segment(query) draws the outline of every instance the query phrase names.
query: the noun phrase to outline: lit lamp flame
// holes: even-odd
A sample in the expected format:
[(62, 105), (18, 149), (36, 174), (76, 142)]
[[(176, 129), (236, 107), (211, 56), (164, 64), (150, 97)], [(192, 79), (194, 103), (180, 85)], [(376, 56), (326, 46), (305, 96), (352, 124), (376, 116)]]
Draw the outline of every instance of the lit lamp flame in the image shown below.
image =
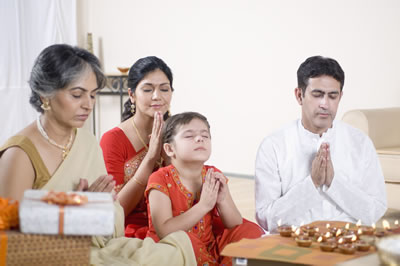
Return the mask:
[(297, 228), (295, 232), (295, 235), (298, 236), (300, 235), (300, 228)]
[(348, 222), (345, 226), (345, 229), (348, 230), (349, 230), (350, 226), (350, 224)]
[(339, 237), (337, 236), (341, 235), (342, 232), (341, 229), (338, 229), (336, 233), (336, 237)]
[(360, 227), (357, 232), (358, 235), (362, 235), (362, 229)]
[(399, 221), (397, 220), (396, 219), (394, 223), (397, 227), (399, 225)]
[(376, 227), (375, 223), (374, 222), (371, 226), (375, 231)]
[(318, 227), (314, 230), (317, 232), (319, 232), (319, 228)]
[(388, 221), (387, 220), (383, 220), (382, 223), (382, 227), (383, 225), (384, 230), (390, 229), (390, 225)]
[(330, 224), (328, 222), (326, 225), (327, 230), (328, 229), (330, 228)]
[(278, 227), (281, 226), (281, 220), (280, 218), (277, 222)]
[(358, 227), (362, 226), (361, 225), (361, 220), (357, 220), (359, 221), (356, 223), (357, 228)]
[(344, 238), (340, 238), (338, 241), (339, 244), (342, 244), (344, 240), (342, 239)]
[(292, 232), (295, 232), (297, 228), (295, 225), (292, 225), (291, 228), (292, 228)]
[(357, 239), (358, 238), (354, 235), (351, 240), (353, 242), (355, 242)]
[(328, 231), (325, 235), (326, 238), (330, 238), (331, 237), (331, 233), (329, 232)]
[(321, 235), (317, 240), (317, 242), (320, 242), (318, 243), (322, 242), (323, 239)]

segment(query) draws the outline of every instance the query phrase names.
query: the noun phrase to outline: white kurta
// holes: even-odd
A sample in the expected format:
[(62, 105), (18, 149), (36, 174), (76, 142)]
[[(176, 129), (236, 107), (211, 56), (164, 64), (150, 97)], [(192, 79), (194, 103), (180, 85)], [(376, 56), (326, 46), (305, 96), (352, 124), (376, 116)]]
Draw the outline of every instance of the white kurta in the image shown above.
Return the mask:
[[(264, 139), (259, 148), (256, 159), (255, 176), (256, 219), (263, 228), (271, 232), (276, 230), (278, 219), (282, 224), (295, 225), (305, 224), (318, 220), (328, 220), (356, 222), (360, 219), (363, 224), (372, 224), (381, 218), (387, 209), (386, 194), (383, 175), (375, 149), (371, 140), (362, 132), (340, 121), (334, 121), (333, 126), (321, 136), (312, 133), (303, 127), (301, 120), (296, 120), (279, 131)], [(322, 142), (328, 142), (330, 146), (331, 157), (334, 170), (334, 178), (329, 188), (325, 186), (316, 188), (311, 178), (311, 164)]]

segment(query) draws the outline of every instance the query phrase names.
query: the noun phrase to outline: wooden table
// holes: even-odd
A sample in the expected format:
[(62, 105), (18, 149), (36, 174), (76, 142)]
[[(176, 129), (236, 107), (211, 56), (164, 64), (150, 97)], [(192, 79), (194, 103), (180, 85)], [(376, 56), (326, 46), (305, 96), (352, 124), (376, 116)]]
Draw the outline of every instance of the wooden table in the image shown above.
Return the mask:
[[(244, 239), (238, 242), (227, 245), (222, 252), (222, 255), (234, 257), (233, 261), (233, 265), (297, 265), (349, 265), (344, 262), (352, 260), (353, 262), (361, 261), (362, 265), (376, 265), (376, 262), (379, 261), (374, 248), (367, 252), (361, 252), (357, 251), (352, 255), (347, 255), (340, 253), (337, 248), (334, 252), (324, 252), (320, 250), (318, 243), (314, 242), (310, 248), (298, 247), (295, 241), (292, 237), (282, 237), (279, 235), (269, 235), (262, 238), (256, 239)], [(345, 226), (346, 222), (329, 222), (332, 227), (340, 228)], [(326, 222), (319, 221), (309, 224), (318, 227), (321, 229), (325, 228)], [(235, 259), (237, 258), (244, 258), (248, 260), (246, 264), (245, 260)], [(353, 224), (350, 229), (357, 227)]]

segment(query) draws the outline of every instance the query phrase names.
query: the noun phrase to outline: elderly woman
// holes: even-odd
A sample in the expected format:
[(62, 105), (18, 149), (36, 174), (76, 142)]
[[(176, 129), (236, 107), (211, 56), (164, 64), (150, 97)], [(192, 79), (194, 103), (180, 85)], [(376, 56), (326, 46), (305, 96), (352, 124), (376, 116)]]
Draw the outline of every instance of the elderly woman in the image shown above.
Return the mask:
[[(0, 196), (20, 200), (26, 189), (41, 189), (61, 191), (82, 190), (109, 192), (113, 191), (115, 183), (112, 176), (107, 175), (101, 149), (93, 135), (81, 128), (93, 109), (97, 91), (105, 86), (105, 77), (101, 70), (99, 61), (95, 56), (85, 50), (67, 45), (57, 44), (44, 49), (35, 62), (29, 82), (32, 92), (30, 102), (36, 110), (41, 113), (38, 119), (9, 139), (0, 150)], [(118, 264), (140, 265), (147, 264), (158, 265), (164, 262), (166, 257), (173, 265), (192, 264), (195, 260), (190, 241), (183, 232), (178, 232), (165, 238), (160, 245), (149, 239), (142, 240), (122, 237), (124, 232), (124, 215), (122, 207), (116, 202), (116, 217), (114, 238), (94, 237), (91, 258), (91, 264)]]
[(111, 176), (107, 175), (100, 149), (94, 136), (87, 131), (80, 129), (90, 114), (94, 105), (96, 92), (105, 86), (105, 77), (101, 70), (99, 61), (95, 56), (82, 49), (65, 45), (54, 45), (44, 49), (36, 60), (32, 70), (29, 82), (32, 92), (30, 99), (30, 103), (41, 115), (33, 122), (14, 136), (10, 138), (0, 150), (0, 196), (20, 200), (26, 189), (49, 189), (69, 191), (77, 189), (86, 191), (88, 183), (91, 184), (90, 191), (100, 191), (111, 192), (114, 186)]

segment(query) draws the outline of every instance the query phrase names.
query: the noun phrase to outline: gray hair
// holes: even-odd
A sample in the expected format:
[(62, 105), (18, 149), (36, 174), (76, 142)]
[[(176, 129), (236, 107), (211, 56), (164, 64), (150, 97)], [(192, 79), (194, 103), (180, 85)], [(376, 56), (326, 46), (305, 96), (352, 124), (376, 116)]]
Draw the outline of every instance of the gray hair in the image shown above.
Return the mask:
[(43, 111), (40, 106), (42, 105), (41, 97), (51, 98), (60, 90), (64, 89), (73, 82), (79, 79), (84, 73), (90, 69), (93, 71), (96, 77), (98, 88), (101, 89), (105, 87), (106, 82), (106, 78), (103, 72), (99, 61), (96, 56), (95, 56), (86, 50), (78, 47), (74, 47), (66, 44), (55, 44), (44, 49), (37, 58), (32, 69), (29, 84), (32, 92), (29, 101), (37, 111), (43, 113)]

